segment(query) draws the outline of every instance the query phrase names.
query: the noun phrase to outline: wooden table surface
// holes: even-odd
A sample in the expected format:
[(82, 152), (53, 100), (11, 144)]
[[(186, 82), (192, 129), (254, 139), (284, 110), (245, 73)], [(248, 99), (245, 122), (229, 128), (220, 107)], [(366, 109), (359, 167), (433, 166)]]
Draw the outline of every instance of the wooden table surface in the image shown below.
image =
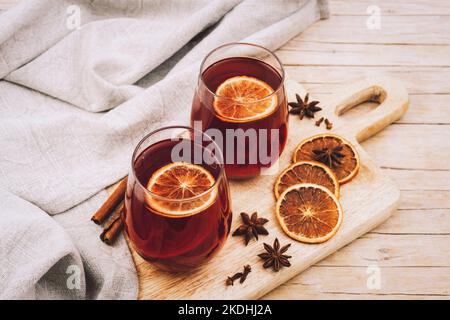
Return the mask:
[[(397, 212), (385, 223), (268, 294), (265, 299), (394, 299), (450, 299), (450, 0), (404, 0), (400, 1), (380, 0), (331, 0), (332, 18), (320, 21), (277, 51), (290, 76), (303, 84), (316, 99), (322, 99), (346, 83), (362, 77), (383, 74), (395, 77), (403, 81), (409, 91), (411, 104), (408, 113), (396, 123), (362, 144), (376, 162), (397, 184), (401, 191), (401, 203)], [(367, 10), (370, 5), (376, 5), (381, 12), (379, 29), (368, 29), (366, 23), (369, 16)], [(0, 10), (8, 8), (20, 0), (0, 0)], [(370, 285), (377, 275), (381, 285)], [(374, 107), (368, 104), (360, 108), (359, 112)], [(347, 117), (356, 116), (356, 111)]]

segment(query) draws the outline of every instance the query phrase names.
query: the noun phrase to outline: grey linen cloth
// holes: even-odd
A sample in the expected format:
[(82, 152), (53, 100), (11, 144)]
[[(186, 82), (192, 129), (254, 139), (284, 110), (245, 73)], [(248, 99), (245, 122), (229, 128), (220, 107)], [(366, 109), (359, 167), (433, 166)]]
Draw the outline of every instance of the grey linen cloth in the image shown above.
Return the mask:
[(258, 43), (271, 49), (276, 49), (319, 19), (327, 16), (327, 1), (311, 0), (205, 0), (191, 1), (141, 0), (121, 1), (99, 0), (28, 0), (0, 15), (0, 299), (133, 299), (137, 297), (137, 277), (130, 253), (123, 236), (111, 248), (97, 239), (101, 229), (90, 221), (90, 217), (107, 196), (104, 189), (127, 174), (133, 148), (143, 135), (156, 128), (174, 123), (187, 124), (200, 63), (208, 51), (226, 42), (241, 41)]

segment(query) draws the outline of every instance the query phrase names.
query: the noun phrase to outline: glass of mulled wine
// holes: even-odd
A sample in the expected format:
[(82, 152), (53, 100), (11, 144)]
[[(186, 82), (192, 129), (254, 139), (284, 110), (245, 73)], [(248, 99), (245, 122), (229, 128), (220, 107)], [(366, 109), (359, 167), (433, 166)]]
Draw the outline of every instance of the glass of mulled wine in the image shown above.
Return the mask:
[(160, 129), (149, 134), (142, 139), (134, 151), (125, 198), (125, 208), (123, 217), (127, 234), (137, 252), (145, 259), (164, 269), (174, 271), (188, 271), (211, 258), (223, 245), (230, 231), (232, 217), (229, 188), (220, 149), (211, 138), (201, 132), (188, 127), (175, 126)]
[(257, 176), (276, 162), (285, 147), (288, 131), (288, 112), (284, 82), (284, 70), (280, 61), (273, 52), (263, 47), (254, 44), (244, 43), (230, 43), (219, 47), (210, 52), (202, 62), (191, 113), (191, 126), (203, 131), (220, 143), (223, 151), (225, 171), (230, 178), (239, 179)]

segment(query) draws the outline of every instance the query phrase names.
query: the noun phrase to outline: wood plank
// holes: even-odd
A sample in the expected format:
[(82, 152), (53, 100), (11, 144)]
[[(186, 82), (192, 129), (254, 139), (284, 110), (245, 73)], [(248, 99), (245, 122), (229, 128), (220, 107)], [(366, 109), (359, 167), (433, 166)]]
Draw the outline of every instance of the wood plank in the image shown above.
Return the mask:
[(354, 299), (361, 295), (371, 295), (375, 298), (383, 298), (387, 295), (408, 296), (432, 296), (450, 298), (450, 290), (448, 286), (450, 282), (450, 267), (437, 268), (423, 267), (414, 267), (410, 268), (400, 267), (390, 267), (380, 268), (381, 282), (381, 286), (379, 290), (373, 289), (368, 289), (367, 284), (368, 276), (367, 271), (367, 267), (326, 267), (314, 266), (309, 269), (289, 282), (289, 284), (282, 285), (275, 291), (265, 296), (265, 299), (275, 299), (285, 297), (292, 299), (304, 299), (309, 298), (309, 293), (313, 293), (313, 295), (322, 297), (334, 294), (352, 294)]
[[(378, 300), (376, 299), (385, 300), (446, 300), (450, 299), (450, 297), (446, 295), (431, 295), (409, 294), (378, 294), (374, 293), (362, 294), (355, 294), (342, 292), (324, 293), (309, 292), (305, 292), (299, 296), (298, 293), (295, 294), (296, 298), (291, 297), (288, 290), (283, 287), (279, 290), (283, 290), (283, 293), (278, 294), (277, 288), (268, 295), (262, 298), (262, 300), (293, 300), (297, 299), (302, 300)], [(289, 282), (284, 285), (288, 286)]]
[[(410, 106), (408, 112), (400, 119), (395, 122), (398, 124), (450, 124), (450, 94), (440, 95), (434, 95), (420, 94), (418, 95), (410, 95)], [(354, 120), (377, 107), (377, 103), (364, 103), (350, 110), (341, 117), (348, 121), (354, 121)], [(331, 95), (327, 93), (316, 93), (308, 84), (308, 91), (310, 92), (313, 99), (321, 101), (321, 105), (326, 108), (327, 104), (327, 100)]]
[[(411, 83), (407, 83), (407, 80), (405, 81), (405, 85), (409, 84), (409, 93), (412, 95), (425, 95), (429, 98), (433, 98), (435, 96), (440, 95), (448, 95), (448, 90), (443, 83), (443, 79), (434, 82), (435, 88), (431, 88), (433, 82), (428, 84), (424, 84), (424, 87), (422, 88), (415, 87), (415, 85)], [(316, 83), (308, 83), (307, 85), (305, 81), (305, 87), (307, 87), (309, 92), (314, 93), (321, 94), (325, 94), (334, 92), (338, 92), (342, 84), (334, 83), (330, 83), (325, 89), (323, 84), (318, 82)], [(375, 72), (379, 75), (386, 75), (394, 73), (392, 72), (385, 72), (387, 73)], [(354, 81), (367, 76), (362, 75), (355, 77)], [(398, 76), (397, 79), (401, 79)], [(430, 97), (432, 95), (433, 97)]]
[[(437, 191), (444, 191), (443, 196), (445, 196), (450, 189), (450, 171), (432, 170), (395, 169), (391, 168), (382, 168), (382, 171), (388, 176), (393, 179), (402, 192), (406, 190), (411, 191), (428, 191), (432, 192)], [(443, 201), (444, 203), (448, 203), (447, 201)]]
[(10, 8), (20, 2), (20, 0), (0, 0), (0, 13), (2, 10), (6, 10)]
[(381, 24), (381, 29), (368, 29), (366, 25), (368, 15), (356, 16), (340, 16), (332, 15), (330, 19), (320, 21), (310, 27), (305, 31), (290, 41), (292, 46), (301, 46), (303, 42), (319, 42), (324, 43), (329, 42), (371, 44), (375, 43), (382, 44), (450, 44), (450, 16), (397, 16), (383, 15), (380, 20)]
[[(382, 16), (392, 15), (399, 16), (407, 15), (422, 16), (426, 16), (431, 15), (435, 16), (444, 15), (450, 15), (450, 2), (443, 0), (436, 0), (432, 1), (428, 0), (415, 0), (411, 1), (405, 0), (396, 1), (386, 0), (354, 0), (350, 1), (346, 0), (334, 0), (329, 4), (331, 5), (330, 9), (333, 15), (361, 15), (366, 16), (368, 15), (366, 11), (369, 6), (376, 5), (380, 7)], [(410, 28), (414, 29), (414, 25)]]
[(283, 64), (296, 66), (307, 65), (372, 66), (436, 66), (441, 67), (450, 65), (449, 45), (398, 45), (364, 44), (330, 43), (322, 43), (307, 42), (298, 44), (288, 43), (276, 52)]
[[(309, 91), (317, 93), (327, 93), (338, 92), (340, 88), (347, 83), (352, 82), (359, 78), (368, 78), (378, 76), (388, 76), (402, 81), (410, 94), (450, 94), (450, 86), (447, 80), (450, 78), (450, 68), (432, 67), (417, 67), (401, 66), (387, 67), (379, 66), (375, 67), (359, 66), (311, 66), (301, 65), (299, 66), (286, 66), (285, 69), (290, 78), (303, 84)], [(450, 45), (447, 53), (450, 55)]]
[(444, 95), (410, 95), (410, 110), (397, 123), (434, 124), (449, 124), (450, 112), (450, 94), (446, 94)]
[[(450, 137), (450, 125), (419, 125), (393, 124), (381, 132), (370, 139), (362, 143), (363, 147), (372, 157), (377, 164), (383, 167), (411, 169), (444, 170), (450, 170), (450, 164), (449, 160), (450, 150), (450, 139), (443, 139), (443, 137)], [(444, 174), (448, 176), (450, 171), (438, 171), (437, 174)]]
[[(303, 66), (293, 67), (287, 66), (286, 70), (290, 78), (304, 85), (307, 90), (311, 93), (313, 98), (321, 101), (326, 106), (327, 101), (333, 92), (339, 92), (345, 84), (356, 79), (378, 75), (388, 75), (400, 80), (405, 84), (410, 95), (410, 107), (407, 113), (397, 123), (432, 124), (450, 124), (450, 87), (446, 79), (450, 78), (450, 68), (442, 68), (424, 67), (420, 68), (398, 67), (349, 67), (327, 66)], [(350, 120), (355, 117), (376, 107), (376, 104), (369, 103), (353, 109), (343, 116)]]
[[(395, 213), (384, 223), (372, 231), (372, 233), (381, 234), (401, 234), (434, 235), (438, 234), (443, 235), (450, 235), (450, 209), (438, 209), (416, 210), (399, 210)], [(446, 248), (450, 242), (450, 238), (446, 238)], [(448, 251), (450, 254), (450, 250), (441, 247), (442, 251)], [(450, 255), (449, 257), (448, 264), (450, 267)], [(410, 246), (414, 246), (411, 242)]]
[(402, 190), (401, 195), (401, 199), (399, 207), (399, 210), (415, 209), (419, 210), (436, 209), (450, 209), (450, 190), (444, 191), (440, 191), (436, 190), (432, 191), (424, 190)]
[(450, 250), (447, 250), (450, 242), (450, 235), (435, 235), (431, 236), (417, 235), (384, 235), (370, 233), (359, 238), (350, 245), (346, 246), (317, 264), (319, 266), (337, 267), (356, 266), (366, 266), (374, 264), (380, 267), (408, 267), (412, 266), (423, 267), (450, 267)]

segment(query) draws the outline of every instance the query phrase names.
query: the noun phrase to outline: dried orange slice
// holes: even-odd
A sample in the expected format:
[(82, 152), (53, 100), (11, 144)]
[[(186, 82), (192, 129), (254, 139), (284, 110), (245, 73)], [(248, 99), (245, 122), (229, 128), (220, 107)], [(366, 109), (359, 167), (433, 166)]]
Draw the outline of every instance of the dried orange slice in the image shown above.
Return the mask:
[[(214, 185), (215, 180), (211, 173), (201, 166), (184, 162), (175, 162), (167, 165), (154, 172), (147, 185), (147, 189), (157, 196), (146, 195), (147, 203), (154, 209), (161, 213), (172, 215), (191, 215), (207, 209), (214, 201), (217, 193), (216, 189), (203, 195), (202, 194)], [(164, 198), (166, 198), (161, 200), (158, 196)]]
[(304, 161), (318, 161), (328, 166), (335, 174), (340, 184), (350, 181), (358, 172), (360, 165), (360, 161), (359, 156), (352, 144), (340, 136), (333, 134), (319, 134), (304, 140), (298, 145), (294, 153), (293, 162)]
[(331, 191), (339, 199), (339, 183), (335, 175), (330, 168), (318, 162), (312, 161), (302, 161), (293, 164), (284, 170), (279, 176), (274, 187), (274, 192), (277, 199), (279, 198), (279, 195), (292, 185), (303, 183), (308, 183), (317, 184), (325, 187)]
[(292, 238), (301, 242), (310, 243), (321, 243), (330, 239), (337, 231), (342, 223), (343, 213), (340, 203), (334, 194), (325, 187), (313, 184), (298, 184), (290, 187), (283, 192), (277, 202), (276, 207), (276, 214), (279, 222), (283, 230)]
[(214, 110), (219, 117), (225, 121), (232, 122), (248, 122), (263, 118), (269, 115), (275, 111), (277, 103), (277, 99), (275, 95), (269, 96), (274, 92), (273, 88), (263, 81), (253, 77), (243, 76), (236, 76), (226, 80), (216, 89), (216, 96), (214, 100)]

